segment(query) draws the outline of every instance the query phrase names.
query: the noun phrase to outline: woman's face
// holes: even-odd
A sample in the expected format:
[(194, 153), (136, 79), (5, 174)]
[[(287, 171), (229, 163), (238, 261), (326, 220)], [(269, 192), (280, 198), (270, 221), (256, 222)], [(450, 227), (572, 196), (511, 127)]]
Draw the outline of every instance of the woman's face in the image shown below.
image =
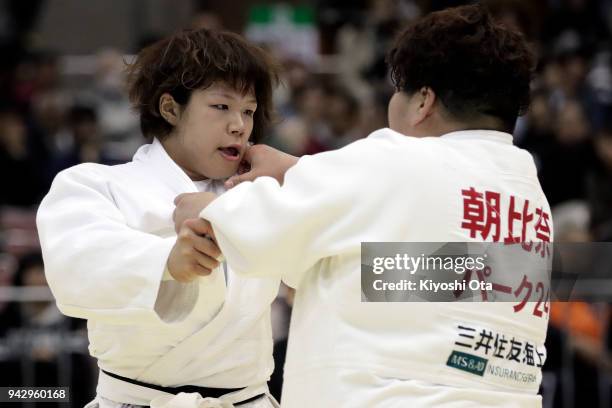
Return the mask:
[(173, 131), (162, 142), (171, 158), (194, 180), (213, 179), (224, 179), (236, 174), (239, 165), (244, 155), (248, 141), (253, 129), (254, 112), (258, 106), (253, 91), (249, 91), (244, 95), (224, 83), (216, 83), (206, 89), (193, 91), (187, 105), (182, 108), (178, 116), (178, 120)]

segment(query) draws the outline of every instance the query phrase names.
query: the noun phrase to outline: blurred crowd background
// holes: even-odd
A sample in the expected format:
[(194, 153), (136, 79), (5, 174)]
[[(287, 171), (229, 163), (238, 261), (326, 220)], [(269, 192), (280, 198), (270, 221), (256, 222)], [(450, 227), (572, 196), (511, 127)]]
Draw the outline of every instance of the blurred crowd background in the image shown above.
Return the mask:
[[(0, 0), (0, 263), (0, 385), (71, 386), (73, 406), (82, 406), (95, 392), (97, 368), (88, 355), (85, 323), (60, 315), (46, 286), (35, 225), (35, 210), (59, 170), (84, 162), (114, 164), (127, 161), (144, 141), (136, 116), (131, 112), (124, 88), (124, 66), (142, 47), (183, 27), (221, 28), (239, 32), (273, 52), (284, 66), (283, 85), (276, 92), (277, 121), (264, 142), (298, 156), (339, 148), (386, 125), (386, 107), (393, 90), (384, 64), (385, 52), (397, 31), (415, 18), (431, 11), (469, 2), (456, 0), (369, 0), (289, 1), (103, 0)], [(540, 58), (534, 83), (532, 109), (517, 124), (514, 143), (533, 153), (540, 178), (553, 210), (557, 242), (611, 241), (612, 233), (612, 0), (493, 0), (488, 2), (497, 19), (523, 32), (537, 50)], [(542, 387), (545, 407), (612, 407), (612, 361), (610, 357), (610, 309), (606, 303), (575, 302), (552, 305), (547, 359)], [(292, 294), (284, 288), (273, 308), (277, 369), (270, 384), (278, 397)]]

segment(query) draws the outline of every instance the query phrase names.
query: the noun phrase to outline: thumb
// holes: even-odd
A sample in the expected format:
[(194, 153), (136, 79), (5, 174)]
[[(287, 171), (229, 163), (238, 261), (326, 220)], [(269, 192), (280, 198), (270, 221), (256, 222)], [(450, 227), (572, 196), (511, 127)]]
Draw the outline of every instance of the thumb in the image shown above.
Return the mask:
[(214, 232), (211, 225), (209, 221), (201, 218), (195, 218), (193, 219), (189, 219), (184, 222), (184, 225), (190, 229), (195, 233), (200, 236), (205, 236), (207, 235), (214, 238)]

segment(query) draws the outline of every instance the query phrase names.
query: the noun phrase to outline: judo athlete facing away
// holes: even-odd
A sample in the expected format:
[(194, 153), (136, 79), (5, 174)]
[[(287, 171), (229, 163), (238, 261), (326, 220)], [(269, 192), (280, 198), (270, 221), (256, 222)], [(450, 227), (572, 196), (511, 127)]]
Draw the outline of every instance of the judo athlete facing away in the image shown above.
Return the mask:
[(142, 50), (128, 70), (130, 99), (140, 116), (142, 132), (152, 142), (139, 148), (131, 162), (113, 167), (87, 163), (60, 172), (40, 206), (37, 217), (47, 279), (61, 311), (67, 315), (88, 320), (89, 351), (101, 368), (96, 397), (87, 407), (163, 406), (177, 394), (180, 406), (215, 406), (270, 407), (278, 406), (268, 394), (266, 383), (273, 369), (270, 306), (278, 290), (279, 278), (249, 280), (219, 266), (210, 240), (200, 236), (197, 223), (186, 223), (176, 234), (172, 217), (175, 197), (181, 193), (210, 191), (221, 195), (224, 181), (236, 173), (249, 141), (255, 141), (261, 136), (272, 109), (272, 91), (277, 79), (275, 64), (263, 51), (234, 34), (204, 30), (183, 30)]
[[(548, 317), (544, 311), (507, 302), (473, 303), (367, 303), (361, 301), (361, 242), (454, 242), (499, 241), (515, 243), (553, 240), (549, 206), (538, 180), (532, 155), (512, 145), (512, 133), (518, 116), (528, 108), (530, 80), (536, 60), (522, 35), (497, 24), (481, 5), (471, 5), (429, 14), (404, 30), (387, 57), (396, 91), (389, 103), (389, 126), (338, 150), (298, 159), (263, 146), (255, 146), (248, 152), (253, 171), (228, 181), (238, 185), (218, 199), (211, 194), (182, 195), (177, 201), (176, 220), (180, 223), (198, 214), (192, 210), (208, 205), (199, 215), (213, 226), (208, 228), (236, 274), (264, 277), (279, 276), (296, 290), (284, 376), (282, 405), (290, 408), (323, 407), (369, 408), (374, 407), (541, 407), (540, 386)], [(485, 364), (469, 369), (452, 357), (462, 355)], [(512, 278), (518, 289), (522, 275), (519, 271)]]

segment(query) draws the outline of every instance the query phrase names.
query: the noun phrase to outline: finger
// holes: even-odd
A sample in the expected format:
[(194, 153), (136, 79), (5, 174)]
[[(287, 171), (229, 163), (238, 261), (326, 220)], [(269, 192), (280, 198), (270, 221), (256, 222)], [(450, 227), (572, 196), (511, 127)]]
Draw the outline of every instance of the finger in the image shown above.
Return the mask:
[(213, 240), (206, 237), (199, 237), (194, 240), (194, 248), (198, 251), (214, 259), (218, 259), (221, 255), (221, 251), (217, 245)]
[(174, 204), (176, 205), (186, 196), (194, 193), (183, 193), (178, 195), (177, 195), (174, 200)]
[(187, 227), (196, 234), (200, 236), (209, 235), (214, 236), (214, 232), (212, 230), (212, 226), (208, 221), (201, 218), (195, 218), (191, 219), (184, 220), (183, 226)]
[(234, 187), (236, 185), (240, 183), (240, 175), (236, 175), (229, 178), (229, 179), (225, 181), (224, 185), (226, 189), (230, 189)]
[(194, 259), (196, 260), (197, 264), (204, 268), (211, 270), (215, 269), (219, 266), (219, 262), (215, 259), (205, 254), (198, 251), (194, 251)]
[(179, 231), (178, 230), (177, 237), (179, 239), (190, 239), (193, 237), (192, 236), (196, 235), (194, 231), (192, 229), (186, 222), (190, 220), (186, 220), (179, 224), (181, 225), (180, 226)]
[(248, 172), (230, 177), (225, 183), (225, 187), (229, 189), (232, 188), (245, 181), (254, 181), (258, 176), (258, 172), (257, 172), (253, 170), (248, 171)]
[(212, 270), (213, 269), (209, 269), (198, 264), (194, 264), (192, 268), (193, 273), (198, 276), (207, 276), (211, 274)]
[(178, 273), (171, 273), (172, 276), (175, 281), (182, 283), (189, 283), (195, 279), (196, 277), (192, 274), (186, 271), (182, 271)]

